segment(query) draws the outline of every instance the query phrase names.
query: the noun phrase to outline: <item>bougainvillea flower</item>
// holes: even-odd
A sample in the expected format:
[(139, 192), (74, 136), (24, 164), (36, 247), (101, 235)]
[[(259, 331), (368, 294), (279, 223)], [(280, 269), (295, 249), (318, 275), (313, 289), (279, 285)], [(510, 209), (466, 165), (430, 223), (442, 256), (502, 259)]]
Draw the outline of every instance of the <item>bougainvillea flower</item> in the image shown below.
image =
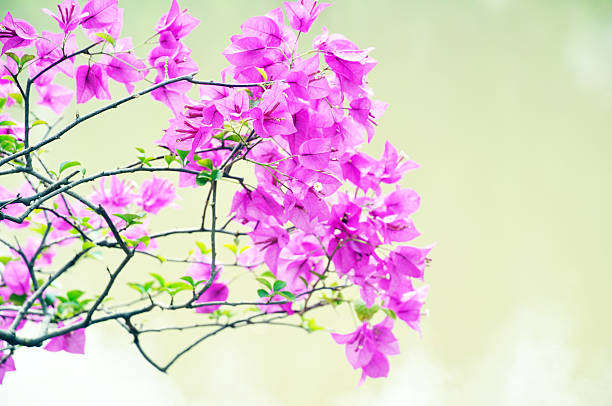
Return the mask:
[(232, 65), (239, 67), (248, 67), (255, 66), (260, 67), (266, 64), (266, 61), (275, 61), (282, 57), (282, 52), (276, 48), (269, 48), (264, 41), (260, 37), (250, 36), (232, 36), (232, 42), (222, 53)]
[(171, 109), (171, 110), (177, 118), (184, 108), (187, 101), (185, 94), (168, 86), (163, 86), (150, 93), (153, 99), (161, 102)]
[(258, 16), (247, 19), (240, 27), (245, 37), (256, 37), (262, 40), (266, 47), (276, 47), (281, 46), (282, 38), (279, 26), (273, 19), (263, 16)]
[(200, 20), (187, 14), (186, 10), (181, 11), (177, 1), (173, 0), (171, 7), (168, 13), (163, 15), (156, 26), (156, 30), (160, 35), (160, 45), (165, 48), (169, 48), (174, 49), (178, 45), (178, 41), (185, 37), (199, 24)]
[(8, 12), (0, 24), (0, 41), (3, 45), (1, 55), (12, 49), (27, 47), (31, 45), (37, 37), (34, 27), (27, 22), (23, 20), (13, 18), (10, 12)]
[(420, 333), (421, 333), (420, 325), (421, 311), (426, 299), (429, 288), (428, 284), (421, 287), (407, 294), (407, 298), (400, 300), (392, 298), (389, 304), (389, 308), (393, 310), (396, 313), (397, 317), (407, 323), (409, 327)]
[[(37, 59), (35, 63), (37, 70), (41, 70), (58, 61), (68, 55), (74, 53), (77, 49), (76, 37), (74, 34), (66, 36), (63, 34), (59, 34), (43, 31), (42, 38), (38, 39), (35, 43), (37, 54)], [(70, 77), (74, 77), (74, 57), (61, 62), (49, 71), (59, 71)], [(38, 79), (36, 83), (39, 84), (45, 83), (48, 81)], [(31, 73), (37, 73), (35, 71)]]
[(264, 226), (262, 225), (249, 234), (258, 250), (264, 251), (264, 260), (272, 272), (276, 272), (279, 254), (281, 249), (289, 242), (289, 235), (284, 228), (273, 225), (269, 226)]
[(122, 38), (116, 42), (114, 49), (115, 53), (106, 66), (105, 70), (109, 77), (120, 83), (125, 84), (127, 90), (130, 94), (134, 88), (133, 83), (143, 80), (148, 71), (146, 64), (130, 51), (133, 47), (132, 42), (130, 38)]
[[(85, 344), (86, 340), (85, 333), (85, 329), (81, 328), (62, 335), (51, 338), (44, 348), (45, 350), (54, 352), (63, 351), (76, 354), (84, 354), (85, 350)], [(65, 325), (61, 322), (58, 322), (58, 328), (61, 328)]]
[[(15, 365), (13, 358), (9, 356), (1, 365), (0, 363), (0, 384), (2, 384), (4, 378), (7, 372), (11, 372), (16, 370)], [(2, 351), (0, 351), (0, 357), (1, 359), (4, 355)]]
[(118, 4), (118, 0), (90, 0), (83, 6), (83, 14), (87, 14), (81, 18), (81, 24), (83, 28), (100, 31), (116, 23), (120, 18), (120, 14)]
[(390, 262), (394, 268), (400, 273), (414, 278), (423, 279), (423, 277), (426, 265), (426, 258), (430, 251), (432, 250), (433, 246), (429, 246), (424, 248), (419, 248), (407, 246), (400, 246), (390, 253)]
[(174, 185), (167, 179), (158, 178), (154, 176), (152, 179), (144, 181), (141, 185), (138, 205), (145, 211), (150, 213), (157, 214), (160, 210), (173, 202), (177, 197)]
[(399, 154), (393, 145), (388, 141), (386, 141), (384, 151), (381, 160), (380, 160), (384, 167), (383, 173), (381, 175), (381, 181), (390, 184), (398, 182), (407, 171), (418, 168), (419, 164), (407, 158), (403, 153)]
[(368, 135), (368, 141), (369, 143), (374, 135), (374, 126), (378, 125), (375, 120), (377, 119), (383, 114), (387, 107), (386, 103), (378, 101), (372, 101), (367, 98), (361, 98), (351, 101), (350, 106), (349, 115), (365, 129)]
[(393, 326), (393, 320), (387, 317), (381, 323), (377, 324), (371, 329), (366, 321), (354, 332), (344, 335), (332, 333), (332, 336), (336, 343), (346, 345), (346, 355), (349, 362), (354, 369), (362, 368), (362, 375), (360, 381), (361, 385), (367, 376), (375, 378), (388, 376), (389, 366), (387, 356), (399, 354), (399, 347), (398, 342), (391, 330)]
[[(229, 290), (225, 284), (221, 283), (212, 283), (199, 297), (194, 303), (221, 302), (228, 300)], [(215, 311), (221, 307), (221, 305), (211, 305), (209, 306), (204, 306), (196, 307), (196, 313), (211, 313)]]
[[(190, 276), (195, 282), (202, 281), (208, 281), (212, 275), (212, 271), (211, 258), (200, 253), (196, 253), (192, 258), (193, 261), (189, 266), (185, 272), (185, 275)], [(216, 273), (213, 282), (218, 279), (223, 270), (223, 266), (217, 263), (215, 266)]]
[(44, 86), (35, 86), (36, 89), (40, 97), (37, 104), (48, 107), (53, 110), (56, 114), (61, 115), (71, 102), (74, 96), (74, 91), (59, 84), (51, 83)]
[(331, 153), (331, 142), (329, 138), (313, 138), (301, 144), (299, 151), (299, 159), (301, 164), (310, 169), (317, 170), (322, 170), (328, 167)]
[(298, 31), (306, 33), (308, 32), (311, 26), (318, 16), (323, 10), (332, 4), (326, 3), (319, 3), (313, 0), (301, 0), (294, 2), (285, 2), (284, 5), (291, 27)]
[(106, 74), (101, 65), (95, 63), (90, 66), (88, 65), (82, 65), (77, 68), (76, 73), (77, 97), (77, 103), (80, 104), (87, 102), (94, 96), (98, 99), (103, 100), (110, 100), (111, 96), (108, 87), (108, 82)]
[(219, 113), (222, 114), (225, 119), (230, 120), (239, 120), (242, 116), (249, 108), (249, 99), (247, 93), (243, 90), (238, 91), (231, 89), (226, 97), (221, 98), (215, 101), (214, 103)]
[(30, 275), (27, 265), (21, 261), (9, 261), (2, 271), (2, 278), (6, 286), (16, 295), (26, 295), (30, 290)]
[[(125, 238), (136, 241), (144, 237), (148, 237), (148, 232), (146, 227), (142, 225), (133, 225), (129, 227), (129, 228), (122, 232), (122, 234)], [(154, 238), (149, 238), (147, 244), (146, 244), (141, 240), (136, 247), (137, 250), (146, 252), (155, 250), (159, 246)]]
[[(38, 251), (41, 245), (41, 239), (34, 237), (28, 237), (26, 244), (21, 249), (26, 258), (31, 261), (34, 255), (38, 253), (37, 257), (35, 259), (34, 264), (39, 267), (43, 266), (47, 266), (51, 264), (55, 253), (52, 248), (43, 249), (40, 253)], [(18, 252), (11, 250), (14, 256), (21, 258)]]
[(99, 184), (100, 185), (99, 189), (95, 189), (94, 193), (89, 196), (89, 199), (94, 203), (102, 206), (108, 211), (112, 213), (116, 213), (120, 211), (131, 203), (132, 203), (136, 195), (134, 194), (132, 185), (128, 181), (124, 181), (115, 176), (110, 176), (110, 188), (107, 190), (105, 186), (106, 180), (105, 176), (101, 178)]
[(265, 91), (263, 95), (263, 99), (259, 105), (251, 110), (249, 114), (254, 120), (253, 125), (256, 132), (260, 137), (270, 137), (278, 135), (285, 135), (294, 133), (296, 129), (293, 123), (293, 118), (287, 107), (286, 97), (283, 91), (289, 87), (289, 85), (277, 83), (273, 85), (271, 89)]
[[(24, 182), (20, 188), (16, 193), (11, 192), (0, 185), (0, 200), (8, 200), (16, 198), (18, 194), (21, 197), (27, 197), (31, 196), (35, 193), (31, 186), (28, 182)], [(18, 217), (22, 215), (25, 209), (25, 205), (21, 203), (16, 203), (12, 204), (8, 204), (1, 209), (1, 213), (15, 217)], [(0, 220), (0, 224), (3, 224), (10, 228), (17, 229), (26, 227), (31, 223), (28, 221), (24, 221), (21, 223), (17, 223), (6, 219), (4, 220)]]
[(80, 23), (83, 16), (81, 12), (81, 6), (77, 0), (64, 0), (63, 2), (57, 5), (58, 13), (56, 14), (45, 8), (42, 9), (43, 12), (55, 19), (58, 23), (60, 28), (66, 33), (70, 32), (76, 29)]

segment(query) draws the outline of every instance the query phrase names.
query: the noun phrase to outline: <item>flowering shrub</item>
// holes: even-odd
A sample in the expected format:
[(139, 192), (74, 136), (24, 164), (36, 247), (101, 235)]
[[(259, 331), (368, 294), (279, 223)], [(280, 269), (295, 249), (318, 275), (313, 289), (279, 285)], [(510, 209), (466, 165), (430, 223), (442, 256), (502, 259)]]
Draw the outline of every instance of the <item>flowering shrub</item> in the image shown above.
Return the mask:
[[(38, 32), (32, 25), (7, 13), (0, 25), (1, 58), (0, 75), (0, 177), (1, 282), (0, 287), (0, 383), (6, 372), (15, 370), (14, 353), (18, 348), (42, 346), (49, 351), (84, 353), (87, 327), (114, 320), (122, 325), (146, 360), (163, 372), (198, 343), (226, 329), (256, 324), (289, 324), (311, 332), (322, 329), (310, 314), (315, 309), (348, 305), (362, 324), (351, 334), (331, 334), (337, 343), (346, 345), (346, 357), (353, 368), (362, 370), (362, 379), (388, 376), (388, 356), (400, 352), (392, 328), (401, 321), (417, 331), (428, 287), (414, 280), (422, 281), (430, 249), (401, 245), (420, 235), (409, 216), (419, 208), (419, 195), (397, 185), (407, 171), (419, 167), (387, 142), (379, 160), (359, 150), (363, 144), (371, 141), (386, 104), (373, 99), (366, 77), (376, 64), (369, 49), (362, 49), (343, 36), (322, 30), (308, 51), (298, 52), (299, 40), (328, 4), (307, 0), (283, 3), (288, 25), (280, 8), (244, 22), (223, 53), (230, 65), (221, 74), (223, 82), (197, 81), (198, 67), (183, 40), (200, 22), (174, 1), (155, 27), (155, 33), (145, 44), (154, 43), (146, 59), (136, 54), (132, 39), (121, 36), (123, 14), (116, 0), (89, 0), (82, 8), (77, 0), (64, 0), (54, 11), (42, 10), (58, 22), (58, 32)], [(80, 124), (148, 93), (174, 114), (162, 138), (155, 142), (163, 153), (151, 157), (140, 147), (136, 162), (91, 174), (77, 161), (64, 161), (57, 169), (46, 164), (43, 152)], [(198, 187), (207, 190), (201, 217), (192, 228), (151, 231), (147, 217), (158, 215), (177, 205), (177, 188)], [(203, 330), (200, 338), (162, 365), (140, 345), (143, 334), (186, 329)], [(123, 256), (117, 265), (107, 258), (108, 279), (96, 292), (84, 292), (65, 277), (83, 261), (93, 261), (114, 250)], [(170, 272), (151, 273), (148, 279), (128, 283), (133, 295), (113, 297), (119, 275), (129, 274), (134, 257), (142, 256), (161, 264), (184, 263), (183, 275), (176, 277)], [(60, 116), (70, 103), (85, 104), (93, 98), (112, 101), (71, 121), (58, 120), (51, 124), (38, 118), (33, 103)], [(189, 325), (168, 325), (154, 329), (146, 327), (156, 308), (170, 312), (191, 309), (197, 321)], [(159, 253), (158, 240), (183, 236), (192, 238), (193, 249), (187, 258), (167, 258)], [(226, 274), (229, 267), (252, 278), (252, 289), (247, 297), (233, 293)], [(231, 205), (218, 206), (218, 187), (234, 190)], [(113, 81), (124, 85), (128, 95), (114, 100), (108, 83)], [(225, 237), (232, 260), (222, 263), (218, 242)], [(148, 171), (151, 177), (137, 185), (129, 175)], [(70, 88), (57, 83), (66, 77), (75, 84)], [(179, 175), (177, 184), (162, 175)], [(210, 238), (206, 243), (198, 239), (199, 234)]]

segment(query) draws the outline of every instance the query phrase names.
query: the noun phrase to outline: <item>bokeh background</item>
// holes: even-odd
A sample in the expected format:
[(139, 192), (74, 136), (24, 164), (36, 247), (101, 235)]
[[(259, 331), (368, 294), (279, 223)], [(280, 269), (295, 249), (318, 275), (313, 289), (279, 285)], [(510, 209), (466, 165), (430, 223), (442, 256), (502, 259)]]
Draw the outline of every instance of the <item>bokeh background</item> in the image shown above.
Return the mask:
[[(156, 372), (137, 354), (128, 337), (115, 327), (95, 328), (89, 333), (86, 357), (30, 350), (17, 353), (18, 372), (9, 374), (0, 390), (0, 403), (87, 405), (130, 404), (175, 405), (608, 405), (612, 404), (612, 299), (612, 237), (611, 139), (612, 121), (612, 2), (607, 0), (557, 1), (509, 0), (414, 0), (392, 1), (336, 0), (311, 29), (315, 34), (324, 26), (344, 34), (362, 47), (376, 46), (372, 55), (380, 62), (369, 78), (377, 98), (390, 104), (368, 151), (378, 157), (387, 138), (423, 166), (408, 175), (402, 185), (416, 189), (422, 195), (422, 207), (414, 218), (422, 234), (418, 244), (437, 243), (426, 279), (431, 286), (422, 338), (405, 326), (398, 328), (402, 354), (391, 359), (391, 377), (356, 387), (359, 374), (346, 363), (343, 348), (333, 343), (328, 333), (311, 334), (279, 328), (243, 329), (222, 334), (204, 344), (164, 375)], [(82, 126), (58, 146), (87, 163), (88, 170), (133, 161), (136, 146), (150, 147), (166, 125), (171, 112), (146, 98)], [(179, 2), (202, 22), (186, 41), (201, 68), (200, 79), (218, 79), (225, 62), (221, 53), (243, 20), (280, 6), (281, 2), (257, 0), (183, 0)], [(171, 1), (120, 1), (125, 10), (124, 34), (144, 41)], [(41, 7), (54, 8), (55, 2), (44, 0), (0, 0), (0, 11), (55, 31), (55, 23), (39, 11)], [(160, 225), (188, 222), (187, 213), (197, 212), (196, 192), (187, 191), (180, 210), (170, 211)], [(172, 338), (152, 345), (162, 354), (176, 344)], [(113, 94), (123, 95), (125, 91), (117, 87)], [(304, 50), (313, 34), (301, 43)], [(93, 281), (86, 273), (81, 280)]]

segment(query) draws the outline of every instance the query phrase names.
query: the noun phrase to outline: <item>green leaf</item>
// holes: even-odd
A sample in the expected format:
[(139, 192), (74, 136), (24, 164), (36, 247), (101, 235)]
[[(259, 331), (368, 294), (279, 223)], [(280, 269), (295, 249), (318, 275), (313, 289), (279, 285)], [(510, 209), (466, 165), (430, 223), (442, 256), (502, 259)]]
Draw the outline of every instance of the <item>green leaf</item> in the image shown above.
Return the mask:
[(265, 290), (263, 289), (259, 289), (258, 288), (257, 293), (260, 298), (269, 297), (269, 293)]
[(224, 244), (224, 248), (225, 247), (235, 254), (237, 254), (237, 246), (234, 244)]
[(185, 163), (185, 160), (187, 156), (189, 153), (189, 151), (178, 150), (178, 148), (176, 151), (179, 156), (181, 160), (181, 162)]
[(215, 181), (221, 179), (223, 175), (223, 173), (218, 169), (216, 168), (211, 170), (210, 175), (211, 180)]
[(227, 141), (239, 142), (243, 140), (241, 138), (239, 135), (235, 134), (231, 134), (224, 138)]
[(12, 126), (16, 125), (16, 123), (12, 121), (5, 120), (0, 122), (0, 126)]
[(17, 55), (12, 52), (7, 52), (4, 54), (10, 57), (10, 58), (14, 60), (17, 65), (20, 66), (20, 59)]
[(363, 301), (357, 300), (354, 304), (354, 308), (358, 318), (361, 322), (368, 321), (380, 310), (380, 306), (375, 304), (369, 309)]
[(326, 276), (322, 274), (320, 274), (314, 271), (310, 270), (309, 272), (312, 274), (313, 274), (318, 277), (318, 278), (322, 280), (326, 279)]
[(263, 68), (257, 67), (256, 68), (259, 72), (261, 75), (263, 80), (261, 81), (265, 82), (268, 82), (268, 76), (266, 72)]
[(38, 125), (48, 125), (48, 123), (46, 121), (42, 120), (36, 120), (32, 123), (31, 128), (32, 128)]
[(2, 265), (7, 265), (8, 262), (15, 260), (14, 258), (6, 256), (1, 256), (0, 259), (0, 263), (4, 264)]
[(269, 281), (264, 278), (256, 278), (256, 280), (265, 286), (270, 290), (273, 290), (272, 285)]
[(160, 287), (164, 287), (166, 284), (164, 279), (161, 275), (154, 273), (150, 273), (151, 276), (156, 279), (160, 286)]
[(34, 57), (36, 56), (29, 54), (25, 54), (25, 55), (21, 57), (20, 64), (21, 68), (22, 67), (28, 62), (36, 58)]
[(142, 222), (138, 220), (144, 217), (144, 216), (133, 214), (125, 213), (127, 214), (114, 214), (114, 216), (116, 216), (122, 219), (126, 222), (128, 227), (135, 224), (142, 224)]
[(82, 250), (86, 250), (92, 248), (96, 246), (96, 244), (90, 241), (87, 241), (82, 244)]
[(168, 284), (167, 287), (171, 289), (180, 291), (181, 290), (192, 290), (192, 286), (184, 282), (173, 282), (175, 283)]
[(309, 318), (311, 319), (308, 319), (307, 325), (306, 327), (309, 332), (315, 332), (313, 331), (323, 330), (324, 328), (320, 326), (316, 323), (314, 318)]
[(299, 276), (300, 280), (302, 281), (306, 288), (308, 288), (309, 285), (307, 281), (303, 276)]
[(212, 170), (213, 168), (213, 163), (211, 159), (205, 158), (206, 159), (201, 159), (197, 160), (197, 164), (203, 167), (206, 167)]
[(190, 276), (185, 276), (180, 278), (178, 278), (187, 282), (192, 286), (190, 287), (195, 287), (195, 283), (192, 277)]
[(27, 298), (27, 295), (21, 295), (11, 294), (9, 298), (10, 301), (14, 304), (18, 306), (22, 306)]
[(290, 301), (294, 301), (295, 299), (295, 295), (289, 291), (281, 291), (283, 292), (279, 292), (279, 296), (280, 295), (284, 297)]
[(143, 285), (142, 284), (129, 282), (127, 284), (128, 286), (142, 294), (146, 294), (146, 291)]
[(394, 311), (390, 309), (382, 308), (384, 309), (382, 309), (385, 314), (392, 319), (395, 320), (397, 319), (397, 317)]
[(136, 150), (141, 153), (144, 154), (145, 152), (145, 150), (143, 148), (137, 147), (136, 146)]
[(83, 291), (79, 290), (72, 290), (67, 292), (67, 297), (69, 301), (77, 301), (84, 293)]
[(71, 167), (79, 166), (81, 165), (80, 162), (76, 161), (65, 161), (60, 164), (59, 171), (60, 176), (62, 172), (67, 169)]
[(273, 290), (274, 292), (278, 292), (281, 290), (287, 285), (286, 282), (279, 280), (274, 281)]
[(105, 33), (101, 32), (103, 33), (96, 33), (96, 37), (97, 36), (109, 43), (114, 47), (116, 43), (115, 44), (115, 39), (111, 36), (109, 34)]
[(144, 236), (139, 238), (138, 237), (137, 241), (141, 242), (146, 246), (144, 247), (148, 247), (148, 246), (150, 242), (150, 237), (148, 236)]
[(276, 279), (276, 276), (270, 271), (266, 271), (261, 274), (262, 277), (268, 277), (274, 279)]
[(21, 94), (19, 93), (10, 93), (9, 96), (10, 97), (17, 103), (21, 105), (23, 102), (23, 98)]
[(205, 255), (211, 252), (212, 250), (207, 248), (205, 244), (199, 241), (196, 241), (195, 243), (199, 249), (201, 253)]
[(44, 299), (45, 303), (49, 306), (52, 306), (53, 304), (57, 299), (57, 295), (55, 295), (52, 293), (50, 293), (46, 292), (45, 295)]
[(211, 179), (210, 174), (211, 173), (205, 170), (196, 175), (196, 184), (199, 186), (203, 186), (207, 184)]
[(163, 157), (168, 166), (170, 166), (172, 162), (174, 162), (176, 159), (176, 157), (172, 155), (167, 155)]

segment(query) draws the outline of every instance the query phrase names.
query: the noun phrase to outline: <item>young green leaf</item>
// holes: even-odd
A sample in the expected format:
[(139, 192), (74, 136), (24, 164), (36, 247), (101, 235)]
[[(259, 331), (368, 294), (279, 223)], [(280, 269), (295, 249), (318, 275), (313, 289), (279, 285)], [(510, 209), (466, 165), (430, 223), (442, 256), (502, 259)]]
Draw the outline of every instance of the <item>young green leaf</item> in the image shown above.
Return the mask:
[(177, 158), (173, 155), (167, 155), (163, 157), (167, 165), (170, 166), (172, 162), (174, 162), (176, 159)]
[(201, 159), (197, 160), (197, 164), (203, 167), (210, 168), (208, 169), (213, 169), (213, 163), (211, 159), (207, 158), (205, 159)]
[(69, 301), (77, 301), (84, 293), (83, 291), (79, 290), (72, 290), (67, 292), (67, 297)]
[(142, 222), (138, 220), (144, 217), (144, 216), (134, 214), (130, 214), (126, 213), (127, 214), (114, 214), (114, 216), (116, 216), (122, 219), (126, 222), (128, 227), (132, 225), (138, 224), (142, 224)]
[(23, 57), (22, 56), (19, 64), (21, 68), (22, 67), (28, 62), (36, 58), (34, 57), (36, 56), (29, 54), (25, 54)]
[(32, 128), (39, 125), (48, 125), (48, 123), (46, 121), (42, 120), (36, 120), (32, 123), (31, 128)]
[(369, 308), (368, 308), (364, 302), (358, 300), (354, 302), (354, 308), (358, 318), (362, 322), (370, 320), (380, 309), (380, 306), (376, 304)]
[(189, 153), (189, 151), (178, 150), (178, 148), (176, 151), (180, 158), (182, 163), (186, 164), (185, 160), (187, 156)]
[(190, 287), (195, 287), (195, 283), (192, 277), (190, 276), (184, 276), (179, 279), (181, 279), (187, 282), (192, 286)]
[(279, 280), (274, 281), (273, 290), (274, 292), (278, 292), (280, 291), (287, 285), (286, 282)]
[(12, 52), (7, 52), (4, 54), (8, 56), (12, 59), (13, 59), (18, 66), (20, 65), (20, 59), (17, 55)]
[(60, 176), (62, 172), (67, 169), (73, 167), (82, 165), (77, 161), (65, 161), (60, 164), (59, 171)]
[(96, 33), (96, 37), (97, 36), (109, 43), (114, 47), (116, 43), (115, 44), (115, 39), (111, 36), (109, 34), (105, 33), (101, 32), (103, 33)]
[(282, 291), (278, 294), (284, 297), (288, 300), (290, 301), (294, 301), (295, 299), (295, 295), (289, 291)]
[(269, 281), (264, 278), (256, 278), (256, 280), (265, 286), (270, 290), (273, 290), (272, 285)]
[(266, 271), (261, 274), (262, 277), (268, 277), (274, 279), (276, 279), (276, 276), (270, 271)]
[(85, 241), (82, 245), (81, 249), (84, 251), (85, 250), (92, 248), (96, 246), (96, 244), (90, 241)]

